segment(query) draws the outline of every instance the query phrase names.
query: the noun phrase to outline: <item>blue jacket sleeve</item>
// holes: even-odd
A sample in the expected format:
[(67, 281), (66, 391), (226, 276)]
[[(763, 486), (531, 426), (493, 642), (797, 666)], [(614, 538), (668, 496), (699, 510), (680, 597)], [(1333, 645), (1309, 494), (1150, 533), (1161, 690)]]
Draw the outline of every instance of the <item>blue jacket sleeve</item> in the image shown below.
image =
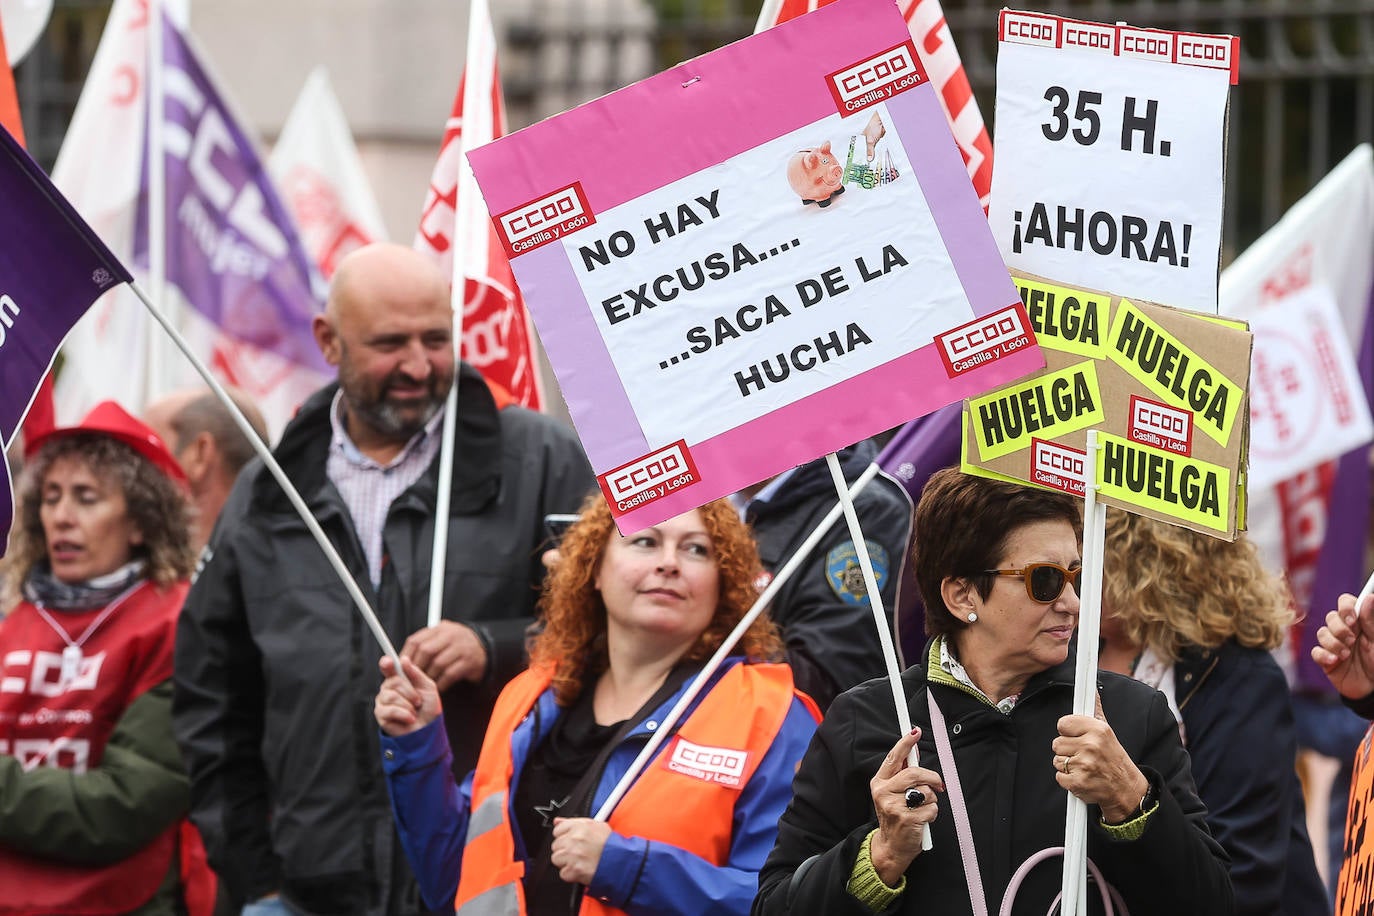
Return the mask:
[(587, 893), (633, 916), (656, 914), (747, 914), (758, 889), (758, 873), (775, 841), (779, 820), (791, 797), (792, 778), (816, 728), (816, 721), (800, 700), (794, 699), (776, 739), (736, 802), (731, 850), (727, 864), (718, 867), (693, 854), (672, 845), (611, 833)]
[(469, 773), (460, 787), (451, 773), (452, 756), (441, 716), (422, 729), (399, 737), (381, 735), (382, 762), (398, 834), (426, 905), (435, 910), (451, 908), (457, 891), (470, 811), (473, 775)]

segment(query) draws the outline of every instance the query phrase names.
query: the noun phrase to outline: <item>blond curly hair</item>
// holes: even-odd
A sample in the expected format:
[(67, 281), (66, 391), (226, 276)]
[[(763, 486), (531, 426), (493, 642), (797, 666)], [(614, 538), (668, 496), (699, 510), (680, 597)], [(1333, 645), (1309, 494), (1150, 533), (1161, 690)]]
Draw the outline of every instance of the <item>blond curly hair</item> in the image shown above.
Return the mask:
[(1149, 646), (1172, 664), (1187, 646), (1215, 648), (1233, 637), (1241, 646), (1271, 650), (1282, 644), (1295, 617), (1290, 595), (1284, 581), (1264, 568), (1253, 545), (1242, 536), (1230, 542), (1113, 508), (1108, 510), (1103, 591), (1104, 609), (1110, 608), (1123, 635), (1137, 646)]

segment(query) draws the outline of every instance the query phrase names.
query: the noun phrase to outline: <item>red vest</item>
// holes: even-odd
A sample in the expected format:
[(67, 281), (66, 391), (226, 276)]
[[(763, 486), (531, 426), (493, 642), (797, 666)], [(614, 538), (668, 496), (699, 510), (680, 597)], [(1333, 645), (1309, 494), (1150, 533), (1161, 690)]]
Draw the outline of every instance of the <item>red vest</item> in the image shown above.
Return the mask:
[[(90, 629), (104, 609), (78, 612), (48, 611), (73, 641), (82, 641), (80, 663), (63, 671), (63, 651), (67, 643), (28, 601), (20, 603), (0, 624), (0, 753), (18, 758), (26, 772), (42, 765), (84, 774), (101, 766), (107, 742), (127, 707), (149, 689), (171, 678), (176, 619), (189, 587), (184, 581), (164, 590), (145, 582), (100, 624)], [(75, 865), (0, 848), (0, 914), (7, 916), (60, 913), (75, 916), (126, 913), (149, 901), (165, 878), (180, 845), (184, 855), (197, 856), (199, 839), (185, 822), (177, 822), (133, 855), (108, 866)]]
[[(727, 863), (732, 835), (735, 802), (779, 732), (789, 710), (795, 694), (790, 667), (776, 664), (738, 664), (727, 672), (641, 774), (609, 817), (608, 824), (616, 833), (673, 844), (719, 866)], [(526, 670), (506, 687), (496, 704), (474, 776), (472, 805), (455, 908), (460, 916), (470, 913), (525, 913), (522, 879), (525, 865), (516, 858), (507, 797), (514, 769), (510, 745), (511, 734), (550, 684), (549, 671)], [(620, 912), (584, 894), (581, 914), (611, 914)]]

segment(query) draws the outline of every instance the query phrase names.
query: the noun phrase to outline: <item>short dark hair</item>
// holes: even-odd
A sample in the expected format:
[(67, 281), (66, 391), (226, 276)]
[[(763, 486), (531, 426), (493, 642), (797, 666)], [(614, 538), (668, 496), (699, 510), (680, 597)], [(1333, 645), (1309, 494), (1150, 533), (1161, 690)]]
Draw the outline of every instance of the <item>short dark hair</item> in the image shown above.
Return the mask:
[[(175, 442), (168, 444), (177, 456), (202, 432), (209, 432), (224, 460), (226, 468), (231, 475), (236, 475), (256, 454), (252, 444), (236, 424), (229, 410), (214, 392), (208, 390), (190, 401), (170, 419), (169, 424), (175, 436)], [(256, 407), (239, 394), (231, 391), (230, 396), (263, 440), (267, 441), (267, 430)]]
[(986, 600), (992, 589), (993, 577), (984, 573), (1000, 561), (1012, 532), (1027, 524), (1043, 521), (1064, 520), (1071, 525), (1080, 544), (1082, 536), (1081, 508), (1078, 500), (1067, 494), (964, 474), (956, 468), (946, 468), (934, 473), (924, 487), (915, 513), (913, 565), (926, 612), (926, 632), (930, 637), (947, 634), (968, 625), (945, 607), (940, 587), (945, 577), (966, 578), (973, 582), (980, 596)]

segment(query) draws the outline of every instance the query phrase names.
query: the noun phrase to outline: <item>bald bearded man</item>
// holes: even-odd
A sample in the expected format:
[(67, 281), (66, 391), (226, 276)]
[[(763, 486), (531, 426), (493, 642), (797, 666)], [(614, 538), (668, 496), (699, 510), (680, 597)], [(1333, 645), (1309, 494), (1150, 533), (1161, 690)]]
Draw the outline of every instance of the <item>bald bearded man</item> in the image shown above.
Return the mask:
[[(401, 245), (373, 245), (352, 253), (337, 268), (325, 313), (313, 319), (316, 341), (339, 380), (311, 397), (283, 433), (274, 453), (343, 558), (393, 641), (441, 686), (457, 772), (472, 768), (496, 692), (524, 666), (524, 631), (532, 622), (543, 569), (539, 559), (544, 514), (574, 511), (595, 481), (570, 429), (518, 405), (499, 408), (477, 371), (461, 363), (443, 615), (437, 627), (425, 627), (444, 402), (455, 377), (448, 285), (429, 260)], [(378, 648), (325, 559), (271, 477), (256, 462), (244, 471), (230, 497), (179, 622), (175, 662), (175, 724), (192, 779), (192, 817), (204, 836), (212, 863), (239, 904), (255, 901), (308, 914), (426, 914), (393, 827), (371, 706), (379, 684)]]

